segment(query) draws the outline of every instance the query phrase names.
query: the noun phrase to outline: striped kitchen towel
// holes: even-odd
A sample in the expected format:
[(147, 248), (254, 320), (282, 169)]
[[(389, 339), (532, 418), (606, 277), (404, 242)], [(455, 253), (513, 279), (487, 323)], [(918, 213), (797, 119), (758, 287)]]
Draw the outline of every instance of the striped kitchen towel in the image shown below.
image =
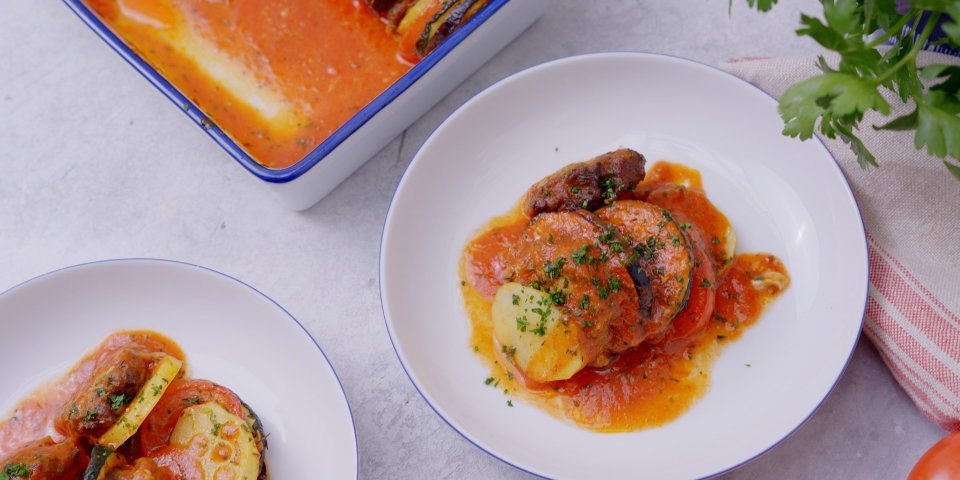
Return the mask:
[[(950, 175), (940, 160), (914, 149), (913, 132), (875, 131), (869, 126), (886, 123), (879, 115), (867, 115), (859, 133), (880, 163), (880, 168), (862, 170), (847, 145), (838, 140), (823, 139), (843, 170), (859, 203), (867, 231), (870, 273), (864, 333), (874, 344), (899, 383), (927, 417), (946, 430), (960, 430), (960, 271), (960, 183)], [(783, 58), (734, 60), (721, 67), (777, 97), (795, 82), (820, 73), (816, 66), (816, 55)], [(960, 62), (958, 58), (931, 52), (922, 52), (918, 58), (921, 64)], [(912, 106), (903, 104), (891, 95), (888, 100), (894, 107), (893, 117), (909, 112)], [(836, 58), (827, 57), (829, 63), (835, 64)]]

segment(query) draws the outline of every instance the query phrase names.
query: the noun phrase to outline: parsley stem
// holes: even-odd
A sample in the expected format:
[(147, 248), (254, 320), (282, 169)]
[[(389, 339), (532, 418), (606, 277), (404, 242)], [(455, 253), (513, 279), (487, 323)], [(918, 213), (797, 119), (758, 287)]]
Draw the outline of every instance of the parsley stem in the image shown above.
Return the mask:
[(882, 75), (874, 79), (874, 84), (881, 84), (890, 78), (899, 70), (909, 63), (915, 62), (915, 58), (926, 42), (939, 20), (941, 14), (937, 13), (929, 17), (922, 31), (916, 41), (912, 49), (902, 58)]
[(915, 16), (920, 13), (916, 10), (911, 10), (908, 14), (904, 15), (899, 21), (889, 28), (879, 37), (868, 44), (868, 47), (875, 48), (894, 35), (901, 34), (904, 26)]

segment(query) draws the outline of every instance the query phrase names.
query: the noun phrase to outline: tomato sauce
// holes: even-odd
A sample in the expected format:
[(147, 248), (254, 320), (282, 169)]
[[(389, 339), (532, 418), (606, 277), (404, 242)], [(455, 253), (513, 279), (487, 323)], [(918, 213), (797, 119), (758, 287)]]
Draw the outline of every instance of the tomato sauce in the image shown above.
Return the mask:
[(398, 55), (401, 40), (388, 31), (380, 17), (356, 0), (246, 0), (239, 2), (196, 0), (86, 0), (87, 5), (122, 39), (208, 115), (211, 120), (238, 143), (252, 157), (266, 167), (280, 169), (294, 164), (411, 68), (412, 64)]
[(470, 346), (492, 370), (488, 383), (503, 389), (505, 394), (519, 396), (556, 416), (597, 431), (610, 432), (632, 431), (662, 425), (680, 416), (707, 392), (711, 365), (725, 345), (736, 339), (760, 317), (765, 306), (789, 285), (789, 276), (782, 262), (773, 255), (758, 253), (733, 254), (735, 238), (727, 218), (706, 198), (698, 171), (678, 164), (659, 162), (652, 166), (645, 181), (639, 184), (631, 196), (666, 208), (679, 221), (689, 224), (687, 235), (692, 244), (697, 263), (687, 306), (676, 316), (666, 337), (656, 344), (644, 343), (621, 354), (603, 368), (587, 367), (569, 379), (542, 384), (529, 381), (497, 350), (493, 339), (492, 298), (500, 284), (498, 258), (523, 231), (529, 221), (518, 208), (492, 220), (464, 249), (460, 270), (463, 297), (471, 328)]
[(17, 404), (8, 418), (0, 422), (0, 459), (4, 458), (26, 443), (48, 437), (58, 443), (66, 439), (54, 427), (55, 420), (62, 413), (64, 405), (92, 378), (100, 364), (118, 350), (131, 344), (137, 344), (146, 347), (152, 351), (163, 352), (185, 361), (185, 354), (172, 340), (158, 333), (149, 331), (120, 331), (109, 336), (98, 346), (77, 362), (65, 376), (36, 390)]

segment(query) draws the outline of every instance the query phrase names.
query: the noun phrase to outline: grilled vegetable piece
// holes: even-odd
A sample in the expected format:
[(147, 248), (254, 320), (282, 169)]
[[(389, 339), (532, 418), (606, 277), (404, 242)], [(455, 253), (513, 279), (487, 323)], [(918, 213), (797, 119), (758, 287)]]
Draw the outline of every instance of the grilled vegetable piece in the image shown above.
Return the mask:
[(423, 57), (435, 49), (438, 45), (477, 13), (481, 8), (487, 4), (489, 0), (444, 0), (443, 6), (428, 22), (417, 42), (415, 52), (418, 56)]
[(106, 446), (96, 445), (92, 450), (89, 463), (83, 475), (83, 480), (104, 480), (108, 471), (125, 464), (124, 460), (116, 453), (114, 449)]
[(422, 24), (421, 33), (426, 24), (433, 15), (430, 11), (434, 6), (441, 4), (444, 0), (404, 0), (402, 3), (406, 4), (407, 8), (403, 9), (403, 17), (397, 19), (396, 23), (391, 22), (395, 27), (397, 33), (403, 35), (422, 17), (430, 15)]
[(581, 209), (593, 210), (614, 202), (624, 194), (628, 192), (645, 177), (644, 167), (646, 162), (644, 156), (630, 149), (621, 149), (598, 156), (587, 161), (569, 165), (534, 184), (524, 197), (522, 208), (524, 214), (531, 218), (543, 212), (565, 211)]
[(25, 444), (18, 450), (0, 462), (0, 478), (4, 479), (57, 480), (65, 480), (80, 479), (88, 460), (87, 455), (70, 439), (60, 443), (54, 443), (51, 438), (47, 437), (40, 440)]
[(529, 378), (537, 382), (545, 382), (567, 379), (586, 366), (585, 359), (579, 349), (578, 331), (571, 328), (559, 309), (555, 308), (549, 294), (517, 283), (507, 283), (499, 289), (493, 303), (492, 312), (494, 337), (499, 345), (498, 349)]
[(183, 363), (178, 359), (169, 355), (164, 355), (155, 365), (154, 369), (150, 376), (130, 402), (117, 422), (105, 433), (100, 437), (98, 444), (111, 448), (116, 449), (134, 435), (151, 411), (157, 404), (168, 387), (177, 377)]
[[(266, 437), (261, 422), (253, 410), (228, 388), (206, 380), (175, 380), (168, 389), (158, 404), (147, 418), (139, 434), (141, 454), (152, 456), (171, 443), (172, 434), (184, 411), (191, 406), (213, 402), (223, 407), (230, 413), (244, 420), (254, 439), (260, 452), (264, 452), (267, 447)], [(261, 455), (261, 473), (266, 473), (265, 456)]]
[[(599, 366), (606, 365), (610, 353), (618, 353), (643, 341), (638, 297), (624, 259), (622, 247), (614, 243), (601, 221), (588, 211), (545, 213), (534, 218), (518, 239), (502, 256), (504, 282), (515, 282), (550, 294), (553, 309), (559, 310), (572, 330), (578, 334), (578, 351), (583, 357), (583, 364)], [(535, 328), (539, 325), (531, 320), (528, 328)]]
[(58, 431), (68, 437), (83, 439), (93, 443), (119, 420), (127, 406), (134, 398), (150, 374), (155, 362), (166, 354), (152, 352), (138, 345), (133, 344), (116, 351), (98, 364), (96, 372), (87, 384), (81, 388), (75, 397), (64, 405), (63, 410), (55, 423)]
[(672, 320), (685, 306), (690, 293), (695, 259), (684, 229), (693, 227), (686, 224), (680, 226), (666, 209), (640, 201), (626, 200), (597, 210), (596, 215), (617, 228), (625, 244), (632, 254), (634, 262), (645, 275), (653, 290), (650, 321), (644, 325), (645, 336), (655, 341), (666, 333)]
[(733, 260), (736, 248), (736, 235), (727, 218), (709, 200), (701, 189), (663, 183), (639, 184), (634, 193), (638, 199), (664, 208), (673, 213), (680, 223), (687, 222), (697, 227), (704, 235), (704, 248), (718, 270)]
[[(170, 437), (170, 445), (187, 449), (200, 467), (202, 474), (202, 480), (213, 480), (223, 478), (230, 478), (240, 480), (256, 480), (261, 477), (263, 463), (261, 445), (245, 419), (233, 414), (216, 402), (207, 402), (184, 409)], [(162, 452), (157, 460), (161, 463), (166, 462)]]

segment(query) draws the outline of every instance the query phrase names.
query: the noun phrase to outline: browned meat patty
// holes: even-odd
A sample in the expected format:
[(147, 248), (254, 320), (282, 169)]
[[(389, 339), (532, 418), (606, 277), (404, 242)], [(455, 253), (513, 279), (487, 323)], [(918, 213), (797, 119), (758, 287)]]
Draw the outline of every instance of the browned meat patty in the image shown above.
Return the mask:
[(694, 255), (684, 232), (685, 225), (678, 224), (669, 212), (661, 207), (639, 201), (624, 200), (598, 210), (595, 215), (617, 227), (634, 264), (642, 269), (650, 283), (653, 296), (649, 321), (642, 326), (645, 339), (656, 341), (666, 333), (675, 315), (684, 308), (689, 294), (694, 266)]
[(61, 443), (56, 444), (48, 437), (41, 440), (28, 443), (0, 462), (0, 478), (40, 480), (80, 480), (89, 460), (88, 455), (69, 439)]
[(572, 164), (541, 180), (532, 186), (525, 196), (522, 206), (524, 214), (531, 218), (544, 212), (568, 211), (581, 209), (594, 210), (604, 205), (612, 203), (620, 197), (622, 193), (629, 193), (645, 176), (645, 158), (641, 154), (629, 149), (621, 149), (598, 156), (588, 161)]
[(152, 353), (137, 345), (131, 345), (113, 353), (99, 362), (96, 373), (85, 386), (78, 391), (74, 398), (65, 405), (55, 424), (58, 431), (68, 437), (85, 439), (94, 442), (118, 420), (129, 403), (134, 399), (152, 371), (154, 362), (163, 354)]
[(643, 339), (641, 312), (637, 291), (626, 267), (623, 252), (612, 239), (612, 234), (595, 215), (585, 211), (545, 213), (534, 218), (518, 240), (503, 254), (504, 282), (517, 282), (549, 293), (554, 305), (559, 308), (568, 327), (578, 332), (580, 350), (587, 364), (602, 366), (608, 362), (610, 354), (621, 352), (640, 343)]

